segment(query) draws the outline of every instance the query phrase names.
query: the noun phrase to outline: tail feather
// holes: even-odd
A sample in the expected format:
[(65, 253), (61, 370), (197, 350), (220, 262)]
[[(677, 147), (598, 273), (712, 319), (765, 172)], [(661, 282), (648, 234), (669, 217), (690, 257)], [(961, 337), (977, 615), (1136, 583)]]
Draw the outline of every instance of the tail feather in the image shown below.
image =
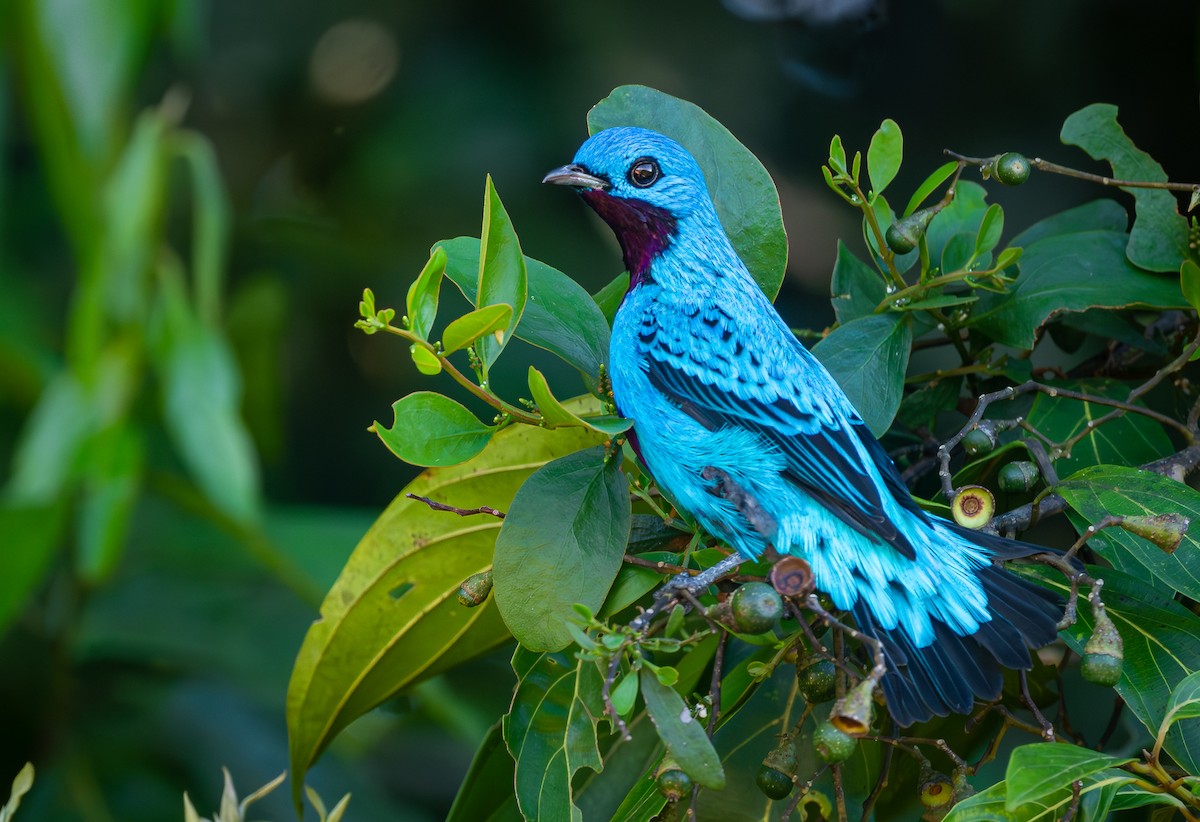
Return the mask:
[[(852, 612), (861, 631), (880, 640), (888, 670), (880, 683), (893, 718), (903, 727), (952, 712), (969, 713), (976, 697), (986, 700), (998, 697), (1002, 687), (1002, 667), (1026, 670), (1032, 667), (1029, 649), (1044, 646), (1055, 639), (1063, 605), (1055, 594), (994, 564), (976, 572), (986, 592), (991, 619), (970, 635), (960, 636), (944, 623), (934, 619), (935, 641), (918, 649), (903, 628), (881, 629), (862, 602)], [(1017, 556), (1027, 555), (1041, 549), (1017, 543), (1004, 553)]]

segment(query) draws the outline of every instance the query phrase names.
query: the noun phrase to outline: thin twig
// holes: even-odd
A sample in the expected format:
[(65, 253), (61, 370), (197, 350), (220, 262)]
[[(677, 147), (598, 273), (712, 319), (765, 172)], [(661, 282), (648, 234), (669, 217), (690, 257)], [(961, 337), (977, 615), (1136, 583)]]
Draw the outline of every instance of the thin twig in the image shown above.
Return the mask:
[(1029, 691), (1027, 673), (1023, 670), (1018, 670), (1018, 676), (1022, 697), (1041, 727), (1041, 735), (1047, 741), (1052, 742), (1056, 741), (1056, 734), (1053, 726), (1044, 716), (1032, 698)]
[[(1029, 160), (1031, 166), (1045, 172), (1067, 176), (1111, 187), (1157, 189), (1193, 193), (1200, 190), (1200, 185), (1165, 181), (1143, 181), (1118, 179), (1070, 168), (1036, 157)], [(981, 158), (969, 157), (945, 148), (943, 153), (961, 163), (977, 166), (983, 166), (994, 160), (995, 157)]]
[(463, 517), (472, 515), (485, 514), (501, 519), (505, 518), (505, 513), (489, 506), (482, 506), (471, 509), (465, 509), (432, 500), (428, 498), (407, 492), (406, 497), (423, 503), (433, 510), (453, 513)]

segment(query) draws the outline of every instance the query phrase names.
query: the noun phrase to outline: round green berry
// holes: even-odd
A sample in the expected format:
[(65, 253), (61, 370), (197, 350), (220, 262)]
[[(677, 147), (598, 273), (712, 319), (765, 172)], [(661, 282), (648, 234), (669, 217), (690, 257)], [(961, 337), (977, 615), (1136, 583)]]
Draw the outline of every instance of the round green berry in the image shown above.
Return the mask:
[(750, 582), (742, 585), (733, 593), (730, 602), (733, 619), (737, 631), (746, 634), (760, 634), (770, 630), (780, 621), (783, 613), (783, 603), (779, 595), (770, 584), (759, 582)]
[(757, 773), (756, 782), (761, 791), (772, 800), (779, 800), (788, 796), (793, 788), (793, 781), (791, 777), (777, 769), (764, 764)]
[(1111, 687), (1119, 682), (1123, 666), (1123, 658), (1104, 653), (1084, 653), (1081, 662), (1081, 673), (1086, 680), (1094, 684)]
[(1001, 490), (1008, 492), (1026, 492), (1032, 490), (1040, 478), (1040, 473), (1036, 465), (1029, 461), (1014, 461), (1003, 466), (1000, 470), (998, 476), (998, 484)]
[(897, 254), (904, 254), (910, 252), (916, 247), (916, 243), (899, 229), (896, 224), (892, 224), (887, 229), (885, 233), (885, 241), (888, 247)]
[(829, 701), (835, 697), (836, 667), (832, 661), (827, 659), (818, 659), (798, 670), (797, 681), (799, 692), (809, 704), (817, 704)]
[(996, 440), (991, 431), (981, 428), (975, 428), (966, 434), (962, 440), (963, 450), (970, 456), (978, 456), (990, 453), (996, 447)]
[(858, 743), (856, 738), (843, 732), (827, 720), (817, 725), (812, 738), (815, 751), (822, 761), (829, 763), (837, 763), (842, 762), (849, 758), (854, 752)]
[(1013, 186), (1023, 184), (1028, 178), (1031, 171), (1031, 164), (1025, 156), (1016, 152), (1008, 152), (997, 158), (994, 167), (994, 175), (997, 180), (1005, 185)]
[(659, 773), (656, 780), (656, 786), (661, 795), (671, 802), (678, 801), (684, 797), (690, 795), (693, 786), (691, 778), (685, 773), (677, 768), (670, 768)]

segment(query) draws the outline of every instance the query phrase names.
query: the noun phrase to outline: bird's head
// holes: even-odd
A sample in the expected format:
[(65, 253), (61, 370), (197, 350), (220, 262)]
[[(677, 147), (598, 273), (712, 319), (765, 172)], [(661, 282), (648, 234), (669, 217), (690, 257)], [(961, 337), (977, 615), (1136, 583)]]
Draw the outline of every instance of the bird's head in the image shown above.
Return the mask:
[(700, 223), (704, 230), (721, 229), (701, 169), (692, 156), (676, 142), (656, 132), (636, 127), (618, 127), (604, 130), (592, 136), (580, 147), (572, 163), (550, 171), (542, 182), (572, 186), (613, 230), (622, 248), (625, 263), (635, 281), (646, 276), (653, 260), (669, 248), (686, 225)]

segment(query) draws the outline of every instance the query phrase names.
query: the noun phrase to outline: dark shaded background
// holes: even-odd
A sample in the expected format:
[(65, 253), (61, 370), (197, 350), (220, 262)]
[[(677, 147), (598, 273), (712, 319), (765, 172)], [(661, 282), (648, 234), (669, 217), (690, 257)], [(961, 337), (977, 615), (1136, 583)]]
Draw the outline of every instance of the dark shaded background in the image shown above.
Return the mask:
[[(553, 264), (594, 291), (619, 272), (619, 257), (606, 229), (562, 191), (540, 187), (543, 172), (568, 160), (584, 137), (586, 110), (619, 84), (644, 83), (700, 104), (757, 153), (779, 184), (792, 259), (779, 307), (792, 325), (822, 328), (832, 320), (826, 294), (838, 236), (855, 245), (858, 221), (823, 185), (819, 171), (833, 133), (862, 150), (882, 118), (893, 117), (904, 129), (907, 163), (895, 187), (909, 190), (942, 161), (943, 146), (979, 156), (1013, 149), (1090, 169), (1094, 164), (1056, 141), (1061, 120), (1089, 102), (1115, 102), (1127, 132), (1178, 180), (1197, 180), (1197, 14), (1194, 2), (907, 0), (828, 28), (789, 19), (746, 19), (788, 3), (666, 1), (455, 3), (178, 0), (136, 86), (138, 106), (154, 105), (174, 86), (191, 93), (185, 123), (213, 139), (235, 210), (228, 323), (246, 385), (245, 412), (263, 462), (269, 533), (305, 575), (299, 585), (220, 529), (151, 494), (140, 503), (125, 558), (113, 580), (77, 599), (65, 622), (48, 619), (65, 582), (53, 574), (23, 617), (0, 638), (0, 784), (31, 758), (39, 768), (36, 789), (18, 814), (20, 820), (157, 820), (179, 818), (185, 789), (203, 814), (215, 812), (223, 763), (246, 793), (286, 767), (283, 701), (292, 659), (319, 599), (366, 526), (413, 474), (364, 429), (396, 399), (421, 385), (403, 345), (353, 330), (361, 288), (373, 287), (381, 305), (398, 305), (435, 240), (479, 231), (484, 175), (491, 172), (528, 253)], [(435, 819), (445, 814), (478, 739), (510, 698), (506, 653), (426, 684), (350, 728), (315, 770), (312, 781), (329, 803), (353, 790), (350, 820)], [(76, 270), (44, 178), (15, 61), (5, 60), (0, 91), (4, 161), (0, 171), (0, 324), (0, 465), (5, 465), (42, 384), (12, 363), (32, 335), (53, 351)], [(1036, 177), (1020, 189), (992, 193), (1008, 209), (1010, 234), (1053, 211), (1098, 195), (1093, 186)], [(291, 814), (281, 793), (257, 815), (284, 820)], [(514, 371), (495, 378), (518, 391), (522, 356), (509, 355)]]

